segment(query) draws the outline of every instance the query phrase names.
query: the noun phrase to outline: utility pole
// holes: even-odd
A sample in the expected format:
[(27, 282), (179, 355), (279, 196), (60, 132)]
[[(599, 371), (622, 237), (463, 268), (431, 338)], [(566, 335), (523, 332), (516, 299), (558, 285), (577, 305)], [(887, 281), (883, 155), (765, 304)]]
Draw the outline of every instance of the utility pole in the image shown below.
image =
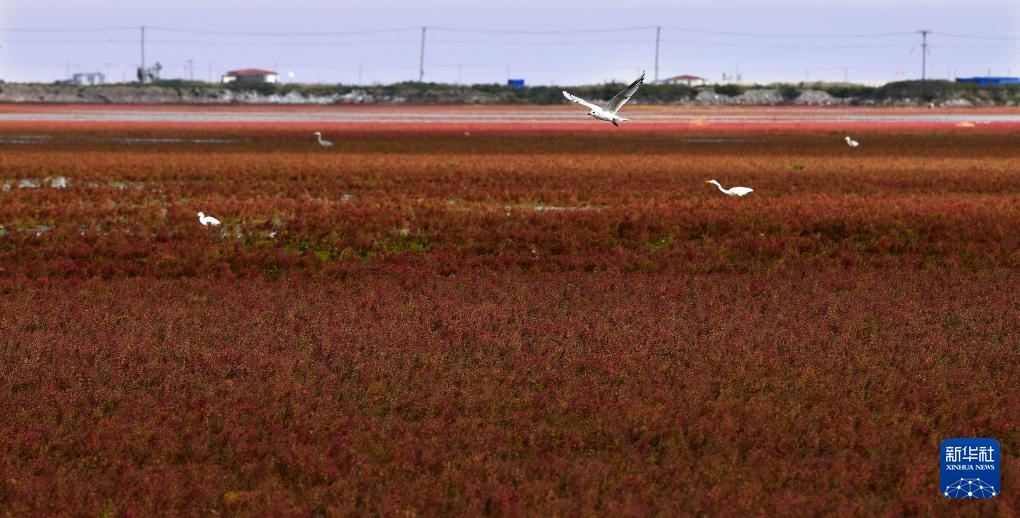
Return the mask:
[(921, 80), (924, 81), (926, 80), (926, 58), (928, 53), (927, 36), (930, 31), (928, 30), (922, 30), (918, 32), (920, 32), (922, 36), (922, 75)]
[(659, 78), (659, 67), (660, 45), (661, 26), (657, 26), (656, 29), (655, 52), (655, 59), (654, 82), (658, 84)]
[(141, 36), (140, 40), (141, 56), (141, 64), (140, 68), (141, 72), (140, 80), (143, 84), (146, 78), (145, 71), (145, 26), (141, 26)]
[(424, 75), (425, 71), (424, 66), (425, 51), (426, 35), (426, 27), (423, 26), (421, 32), (420, 58), (419, 71), (419, 77), (418, 81), (423, 83), (424, 79)]
[(922, 37), (922, 66), (921, 89), (921, 98), (922, 102), (926, 102), (927, 96), (926, 67), (926, 60), (928, 52), (927, 37), (929, 30), (920, 30)]

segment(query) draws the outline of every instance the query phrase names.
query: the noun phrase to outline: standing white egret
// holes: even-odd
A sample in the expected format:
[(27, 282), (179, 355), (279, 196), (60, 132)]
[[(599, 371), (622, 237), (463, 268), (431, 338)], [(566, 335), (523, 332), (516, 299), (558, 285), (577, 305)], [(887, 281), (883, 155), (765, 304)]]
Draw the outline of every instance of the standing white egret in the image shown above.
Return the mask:
[(858, 141), (853, 140), (850, 136), (845, 136), (845, 140), (848, 146), (852, 148), (856, 148), (860, 145)]
[(317, 131), (313, 135), (317, 136), (318, 142), (323, 149), (332, 149), (333, 145), (332, 141), (324, 140), (321, 133)]
[(215, 218), (210, 216), (206, 216), (203, 212), (198, 212), (197, 214), (200, 223), (204, 226), (216, 226), (220, 225), (220, 221)]
[(637, 91), (642, 84), (645, 76), (643, 71), (641, 76), (631, 84), (624, 90), (615, 95), (604, 108), (589, 102), (566, 91), (562, 91), (563, 95), (569, 100), (573, 102), (588, 107), (591, 111), (587, 114), (597, 119), (610, 122), (615, 126), (619, 127), (619, 122), (630, 120), (617, 115), (617, 113), (629, 100)]
[(742, 197), (754, 191), (753, 189), (746, 187), (733, 187), (729, 189), (723, 188), (719, 182), (713, 179), (705, 183), (710, 183), (716, 185), (721, 192), (729, 196)]

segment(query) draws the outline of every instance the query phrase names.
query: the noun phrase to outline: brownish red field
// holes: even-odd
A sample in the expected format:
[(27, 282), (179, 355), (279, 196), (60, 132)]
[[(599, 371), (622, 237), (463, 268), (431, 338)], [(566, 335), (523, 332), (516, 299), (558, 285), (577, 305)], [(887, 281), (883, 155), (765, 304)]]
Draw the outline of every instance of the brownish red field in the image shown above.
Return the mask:
[[(854, 124), (861, 149), (848, 149), (842, 125), (645, 123), (618, 128), (598, 123), (404, 123), (348, 125), (337, 122), (83, 122), (0, 121), (0, 508), (10, 514), (377, 514), (1009, 514), (1020, 502), (1009, 485), (992, 501), (956, 502), (939, 496), (939, 442), (948, 437), (994, 437), (1002, 446), (1003, 484), (1020, 479), (1017, 430), (1020, 329), (1020, 134), (1013, 124)], [(755, 188), (745, 199), (726, 198), (705, 180)], [(224, 221), (217, 229), (200, 227), (194, 213), (201, 210)], [(324, 130), (337, 148), (323, 152), (309, 133)], [(69, 114), (65, 108), (43, 107), (37, 113)]]

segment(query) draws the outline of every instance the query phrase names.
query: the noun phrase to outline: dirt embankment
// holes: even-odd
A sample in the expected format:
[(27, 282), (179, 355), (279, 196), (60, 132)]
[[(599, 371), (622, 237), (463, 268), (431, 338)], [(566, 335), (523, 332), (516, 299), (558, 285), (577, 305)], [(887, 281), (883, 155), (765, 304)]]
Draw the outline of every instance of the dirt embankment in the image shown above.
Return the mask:
[(156, 86), (113, 85), (92, 87), (68, 85), (40, 85), (4, 84), (0, 93), (0, 102), (27, 103), (37, 102), (48, 103), (124, 103), (128, 104), (141, 103), (222, 103), (215, 90), (179, 89)]
[(343, 93), (330, 93), (322, 95), (307, 95), (294, 90), (284, 93), (262, 93), (255, 91), (239, 91), (213, 86), (199, 87), (195, 86), (119, 85), (84, 86), (70, 85), (5, 84), (0, 86), (0, 103), (78, 103), (101, 104), (311, 104), (363, 103), (368, 102), (395, 103), (404, 102), (403, 98), (377, 98), (360, 90)]
[[(90, 86), (43, 84), (0, 84), (0, 103), (177, 104), (291, 104), (295, 105), (356, 104), (555, 104), (564, 102), (558, 88), (542, 86), (517, 89), (494, 85), (463, 86), (410, 83), (352, 87), (337, 85), (256, 85), (250, 90), (241, 91), (212, 84), (166, 82), (167, 84), (141, 85), (126, 84)], [(918, 88), (865, 89), (852, 93), (837, 88), (830, 91), (790, 85), (751, 87), (732, 85), (697, 87), (672, 87), (664, 85), (648, 85), (633, 102), (638, 104), (692, 105), (697, 106), (730, 105), (759, 106), (782, 105), (823, 106), (842, 105), (913, 105), (930, 103), (951, 106), (986, 105), (1016, 105), (1020, 100), (1020, 91), (970, 91), (947, 87), (926, 93)], [(576, 93), (590, 99), (608, 99), (617, 91), (614, 85), (576, 86)]]

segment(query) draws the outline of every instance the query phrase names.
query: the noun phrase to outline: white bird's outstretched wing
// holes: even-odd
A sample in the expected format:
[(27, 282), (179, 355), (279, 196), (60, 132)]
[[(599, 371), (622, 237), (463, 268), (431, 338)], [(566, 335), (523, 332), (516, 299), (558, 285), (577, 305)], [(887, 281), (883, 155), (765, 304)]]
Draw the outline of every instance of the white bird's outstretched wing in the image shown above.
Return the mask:
[(613, 97), (607, 105), (606, 110), (608, 112), (614, 114), (626, 104), (643, 83), (645, 76), (645, 72), (642, 72), (641, 76), (627, 87), (627, 88)]
[(564, 97), (573, 102), (587, 107), (590, 109), (598, 111), (602, 111), (602, 108), (581, 98), (570, 93), (566, 91), (562, 91)]

